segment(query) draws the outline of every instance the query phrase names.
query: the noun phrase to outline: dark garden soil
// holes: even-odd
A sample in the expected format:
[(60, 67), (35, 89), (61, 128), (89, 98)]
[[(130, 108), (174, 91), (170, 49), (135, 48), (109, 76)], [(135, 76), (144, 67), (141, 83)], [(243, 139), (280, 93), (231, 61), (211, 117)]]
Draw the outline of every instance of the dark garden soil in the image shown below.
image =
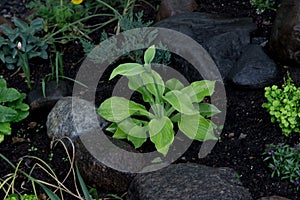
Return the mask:
[[(292, 144), (299, 143), (300, 141), (298, 136), (288, 138), (283, 136), (278, 126), (271, 123), (269, 115), (261, 106), (265, 101), (263, 89), (259, 90), (243, 90), (230, 86), (226, 88), (227, 97), (227, 116), (223, 131), (220, 140), (209, 155), (202, 159), (197, 158), (201, 142), (194, 142), (189, 149), (178, 162), (193, 162), (215, 167), (229, 167), (235, 169), (244, 187), (248, 188), (255, 200), (263, 196), (277, 195), (293, 199), (300, 199), (300, 193), (296, 191), (294, 186), (287, 181), (283, 181), (275, 177), (271, 178), (271, 172), (266, 163), (262, 154), (265, 151), (265, 144), (285, 142)], [(29, 117), (23, 121), (12, 126), (12, 135), (6, 137), (4, 142), (0, 144), (0, 153), (6, 156), (12, 163), (16, 164), (19, 160), (25, 156), (36, 156), (42, 159), (48, 163), (61, 179), (67, 174), (69, 167), (69, 163), (66, 159), (66, 154), (61, 144), (52, 149), (50, 147), (51, 142), (46, 133), (46, 127), (45, 123), (49, 110), (39, 110), (31, 113)], [(270, 32), (274, 18), (276, 14), (274, 11), (269, 11), (259, 15), (256, 14), (254, 9), (249, 5), (249, 0), (240, 0), (236, 1), (228, 0), (198, 0), (199, 7), (197, 11), (228, 15), (236, 17), (252, 17), (257, 26), (257, 30), (253, 34), (258, 36), (269, 37)], [(74, 78), (84, 56), (83, 49), (78, 41), (74, 41), (62, 46), (64, 53), (64, 65), (65, 75)], [(7, 70), (4, 66), (0, 65), (0, 73), (7, 81), (9, 87), (14, 87), (23, 92), (28, 93), (29, 91), (25, 82), (25, 78), (21, 72), (11, 71)], [(18, 1), (14, 0), (0, 0), (1, 15), (22, 17), (26, 10), (24, 6), (29, 0)], [(49, 63), (46, 63), (42, 60), (37, 59), (31, 62), (31, 79), (33, 85), (40, 83), (42, 78), (50, 72)], [(139, 0), (135, 11), (144, 10), (145, 21), (155, 19), (156, 10)], [(19, 192), (26, 193), (32, 193), (31, 184), (27, 182), (24, 176), (20, 175), (16, 180), (15, 187)], [(13, 169), (1, 159), (0, 166), (0, 178), (10, 173), (13, 173)], [(27, 172), (34, 166), (35, 161), (25, 157), (21, 168)], [(51, 181), (50, 177), (45, 173), (40, 170), (36, 170), (33, 175), (38, 178), (47, 181)], [(66, 186), (74, 191), (72, 177), (66, 180)], [(155, 9), (159, 4), (160, 0), (147, 0)], [(90, 37), (95, 38), (103, 31), (101, 30)], [(284, 73), (284, 69), (278, 79), (280, 84)], [(111, 191), (99, 191), (102, 195)], [(3, 191), (0, 191), (0, 199), (2, 199)], [(114, 27), (113, 26), (107, 29), (108, 32)]]

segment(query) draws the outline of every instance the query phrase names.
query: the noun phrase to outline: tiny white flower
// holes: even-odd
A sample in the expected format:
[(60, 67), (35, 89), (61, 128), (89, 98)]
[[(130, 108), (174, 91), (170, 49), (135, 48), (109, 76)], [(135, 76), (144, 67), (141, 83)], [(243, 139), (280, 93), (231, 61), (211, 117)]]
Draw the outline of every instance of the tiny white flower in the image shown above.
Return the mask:
[(20, 42), (18, 42), (17, 47), (20, 51), (22, 47), (22, 43)]

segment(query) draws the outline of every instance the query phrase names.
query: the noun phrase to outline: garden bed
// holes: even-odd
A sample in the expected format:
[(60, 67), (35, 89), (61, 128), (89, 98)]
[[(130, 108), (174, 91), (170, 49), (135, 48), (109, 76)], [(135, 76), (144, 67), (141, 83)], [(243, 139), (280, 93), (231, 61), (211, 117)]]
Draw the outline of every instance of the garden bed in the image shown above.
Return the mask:
[[(229, 167), (235, 170), (244, 187), (248, 188), (254, 200), (266, 196), (278, 195), (292, 199), (300, 199), (299, 193), (294, 186), (287, 180), (282, 181), (279, 177), (271, 177), (271, 170), (267, 167), (268, 163), (264, 161), (263, 153), (267, 144), (287, 143), (292, 145), (300, 142), (299, 136), (285, 137), (278, 125), (271, 123), (269, 113), (261, 106), (266, 100), (264, 96), (264, 89), (250, 90), (243, 90), (228, 84), (226, 88), (227, 104), (227, 115), (223, 131), (220, 140), (209, 155), (202, 159), (198, 159), (198, 152), (202, 142), (194, 142), (188, 150), (177, 162), (191, 162), (216, 167)], [(12, 136), (6, 136), (4, 141), (0, 145), (0, 153), (7, 157), (14, 165), (25, 156), (36, 156), (47, 162), (52, 169), (56, 172), (58, 177), (65, 177), (70, 167), (63, 145), (58, 145), (51, 150), (51, 140), (47, 137), (46, 122), (49, 109), (45, 108), (30, 112), (29, 116), (25, 120), (12, 124)], [(257, 14), (254, 9), (247, 0), (234, 1), (228, 0), (198, 0), (199, 7), (197, 11), (240, 17), (252, 17), (258, 28), (253, 35), (269, 38), (276, 11), (267, 11), (262, 14)], [(58, 47), (63, 50), (64, 75), (74, 79), (84, 57), (84, 51), (78, 39)], [(7, 70), (4, 65), (0, 64), (0, 73), (7, 81), (8, 87), (13, 87), (26, 94), (30, 91), (27, 86), (22, 70)], [(40, 83), (45, 76), (51, 72), (50, 63), (39, 58), (35, 58), (30, 63), (32, 85)], [(22, 17), (25, 11), (23, 6), (30, 1), (8, 1), (4, 0), (0, 3), (0, 7), (5, 7), (6, 11), (2, 11), (2, 15), (14, 15)], [(161, 1), (155, 0), (149, 0), (150, 6), (143, 1), (137, 1), (137, 5), (133, 12), (144, 10), (144, 21), (155, 20), (156, 9)], [(21, 174), (16, 180), (15, 187), (20, 193), (32, 193), (31, 185)], [(0, 165), (0, 178), (14, 172), (13, 168), (1, 160)], [(51, 181), (50, 176), (38, 169), (33, 175), (38, 178), (47, 181)], [(35, 162), (25, 158), (22, 170), (29, 172)], [(89, 35), (98, 43), (103, 28)], [(66, 186), (75, 192), (72, 176), (66, 180)], [(286, 71), (282, 68), (277, 84), (281, 84)], [(113, 33), (116, 23), (104, 28), (107, 32)], [(110, 194), (110, 191), (99, 191), (100, 195)], [(97, 98), (102, 99), (104, 95), (100, 94)], [(1, 199), (4, 191), (0, 191)], [(96, 23), (90, 20), (91, 24)], [(73, 199), (70, 196), (66, 198)]]

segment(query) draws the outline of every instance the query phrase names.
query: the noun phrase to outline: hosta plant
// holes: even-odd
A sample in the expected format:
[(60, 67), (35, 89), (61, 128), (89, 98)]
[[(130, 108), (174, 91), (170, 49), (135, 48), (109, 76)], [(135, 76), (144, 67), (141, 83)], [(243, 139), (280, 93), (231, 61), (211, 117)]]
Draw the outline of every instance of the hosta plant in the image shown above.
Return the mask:
[[(119, 139), (126, 139), (133, 143), (135, 148), (141, 147), (146, 141), (148, 137), (155, 146), (156, 150), (165, 156), (173, 142), (175, 133), (175, 124), (189, 139), (203, 141), (217, 138), (214, 133), (215, 124), (208, 118), (220, 112), (214, 105), (207, 103), (203, 103), (204, 97), (211, 96), (214, 91), (215, 81), (205, 80), (194, 82), (185, 87), (180, 81), (174, 78), (164, 82), (161, 76), (151, 67), (151, 63), (155, 56), (155, 47), (151, 46), (146, 51), (144, 55), (144, 64), (132, 63), (121, 64), (111, 72), (110, 80), (119, 75), (127, 77), (128, 81), (128, 88), (141, 94), (144, 104), (140, 104), (122, 97), (113, 96), (102, 103), (98, 109), (99, 115), (113, 123), (106, 129), (114, 133), (113, 137)], [(150, 110), (146, 109), (148, 103)]]
[(0, 143), (4, 140), (4, 136), (6, 135), (10, 135), (11, 133), (11, 123), (14, 122), (18, 122), (22, 120), (28, 116), (29, 112), (29, 107), (27, 104), (23, 103), (24, 98), (25, 100), (26, 95), (23, 93), (18, 92), (15, 88), (7, 88), (6, 81), (2, 78), (0, 78)]
[(281, 89), (276, 85), (269, 87), (265, 87), (265, 97), (267, 98), (267, 102), (262, 105), (270, 113), (272, 123), (277, 122), (282, 130), (282, 133), (287, 136), (293, 133), (300, 133), (300, 88), (295, 86), (289, 74), (288, 73), (283, 85)]

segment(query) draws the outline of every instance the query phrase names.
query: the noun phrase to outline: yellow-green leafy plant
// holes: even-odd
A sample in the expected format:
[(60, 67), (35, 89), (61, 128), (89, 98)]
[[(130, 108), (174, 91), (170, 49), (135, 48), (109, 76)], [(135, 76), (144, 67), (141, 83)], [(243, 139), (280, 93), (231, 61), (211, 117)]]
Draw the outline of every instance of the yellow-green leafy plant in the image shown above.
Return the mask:
[[(215, 124), (208, 118), (220, 112), (214, 105), (202, 102), (206, 96), (211, 96), (214, 91), (215, 81), (206, 80), (196, 81), (185, 87), (178, 79), (173, 78), (165, 82), (160, 75), (156, 71), (152, 69), (151, 64), (155, 56), (155, 47), (151, 46), (146, 51), (144, 55), (144, 64), (134, 63), (129, 63), (121, 64), (111, 72), (110, 80), (119, 75), (125, 76), (128, 80), (128, 88), (141, 94), (145, 105), (140, 104), (122, 97), (113, 96), (104, 101), (98, 109), (99, 115), (112, 123), (106, 130), (114, 133), (113, 137), (119, 139), (126, 139), (133, 143), (135, 148), (139, 148), (146, 142), (148, 137), (158, 151), (165, 156), (168, 152), (174, 140), (175, 130), (175, 124), (189, 139), (202, 141), (211, 139), (216, 140), (217, 138), (214, 133)], [(145, 107), (146, 103), (150, 108), (149, 112)]]
[(22, 120), (28, 116), (29, 114), (29, 106), (23, 102), (26, 96), (24, 93), (21, 93), (14, 88), (7, 88), (6, 81), (2, 78), (0, 78), (0, 143), (3, 142), (5, 134), (6, 135), (11, 135), (11, 123), (14, 122), (18, 122)]
[(273, 123), (277, 122), (282, 130), (282, 132), (286, 137), (293, 133), (300, 133), (300, 88), (295, 86), (288, 72), (287, 76), (284, 80), (284, 83), (280, 89), (277, 85), (270, 86), (265, 88), (265, 97), (267, 98), (267, 102), (263, 103), (262, 107), (266, 108), (269, 113), (270, 113), (271, 117), (271, 122)]

